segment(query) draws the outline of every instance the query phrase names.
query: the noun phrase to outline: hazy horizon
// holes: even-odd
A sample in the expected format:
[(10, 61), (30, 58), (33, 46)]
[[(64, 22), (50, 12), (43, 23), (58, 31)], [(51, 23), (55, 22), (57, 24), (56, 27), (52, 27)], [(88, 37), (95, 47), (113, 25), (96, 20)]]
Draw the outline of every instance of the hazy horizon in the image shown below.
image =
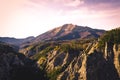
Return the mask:
[[(6, 37), (13, 38), (22, 39), (30, 37), (36, 37), (46, 32), (54, 29), (62, 26), (65, 25), (64, 23), (63, 25), (52, 28), (44, 32), (34, 36), (35, 35), (30, 35), (23, 37), (21, 37), (17, 36), (19, 37), (9, 36), (0, 36), (1, 37), (6, 38), (4, 37), (8, 38)], [(74, 24), (73, 25), (81, 26), (84, 27), (88, 27), (94, 29), (104, 30), (106, 29), (95, 28), (93, 28), (89, 26), (86, 26)], [(66, 24), (71, 24), (73, 23), (67, 23)], [(106, 30), (106, 31), (107, 31), (108, 30)]]
[(81, 26), (87, 26), (92, 28), (108, 30), (115, 28), (120, 26), (120, 4), (120, 0), (2, 0), (4, 1), (0, 1), (0, 6), (1, 4), (0, 11), (1, 12), (0, 15), (0, 37), (8, 37), (23, 38), (31, 36), (37, 36), (43, 33), (56, 27), (62, 26), (62, 25), (70, 23)]

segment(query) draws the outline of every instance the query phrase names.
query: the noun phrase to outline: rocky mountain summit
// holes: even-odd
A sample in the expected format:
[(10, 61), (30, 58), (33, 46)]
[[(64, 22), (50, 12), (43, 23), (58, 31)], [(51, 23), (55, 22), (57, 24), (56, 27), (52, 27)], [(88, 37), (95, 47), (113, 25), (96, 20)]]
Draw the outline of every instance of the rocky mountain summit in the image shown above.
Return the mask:
[(71, 24), (65, 24), (65, 25), (55, 28), (40, 35), (36, 37), (37, 38), (33, 41), (36, 42), (43, 41), (56, 40), (56, 41), (61, 40), (67, 40), (78, 39), (93, 38), (97, 38), (101, 36), (99, 35), (102, 35), (105, 31), (106, 30), (93, 29), (89, 27), (80, 26)]

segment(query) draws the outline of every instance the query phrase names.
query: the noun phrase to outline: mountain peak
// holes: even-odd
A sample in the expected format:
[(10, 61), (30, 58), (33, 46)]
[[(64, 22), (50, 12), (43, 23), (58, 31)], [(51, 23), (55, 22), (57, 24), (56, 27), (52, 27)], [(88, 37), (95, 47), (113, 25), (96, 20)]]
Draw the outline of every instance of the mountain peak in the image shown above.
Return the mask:
[(57, 31), (69, 31), (73, 30), (76, 26), (77, 25), (69, 24), (65, 24), (61, 26), (53, 29), (49, 31), (59, 32)]
[(61, 28), (65, 30), (65, 31), (69, 31), (73, 30), (76, 26), (77, 25), (70, 24), (66, 24), (61, 27)]
[(85, 38), (97, 38), (105, 32), (105, 30), (93, 29), (89, 27), (85, 26), (80, 26), (72, 24), (65, 24), (61, 26), (53, 29), (42, 34), (36, 37), (35, 42), (41, 41), (56, 40), (68, 40), (77, 39), (80, 38), (78, 39)]

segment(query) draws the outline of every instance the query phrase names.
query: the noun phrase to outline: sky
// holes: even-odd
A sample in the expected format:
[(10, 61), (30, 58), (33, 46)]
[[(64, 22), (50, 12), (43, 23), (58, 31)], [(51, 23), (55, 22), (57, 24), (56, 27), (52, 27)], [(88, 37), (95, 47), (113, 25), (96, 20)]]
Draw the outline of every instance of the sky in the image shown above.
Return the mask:
[(118, 27), (120, 27), (120, 0), (0, 0), (0, 37), (9, 37), (24, 38), (30, 36), (37, 36), (43, 33), (56, 27), (62, 26), (62, 25), (71, 23), (77, 25), (84, 26), (88, 26), (92, 28), (109, 30)]

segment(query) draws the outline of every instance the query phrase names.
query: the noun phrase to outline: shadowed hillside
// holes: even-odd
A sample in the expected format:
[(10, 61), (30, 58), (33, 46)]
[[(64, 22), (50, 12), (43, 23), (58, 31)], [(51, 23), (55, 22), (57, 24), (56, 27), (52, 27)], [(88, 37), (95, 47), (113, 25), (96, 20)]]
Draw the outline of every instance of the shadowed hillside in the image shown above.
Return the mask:
[(5, 43), (0, 43), (0, 80), (47, 80), (47, 78), (45, 78), (45, 72), (42, 70), (41, 70), (38, 68), (36, 63), (34, 62), (36, 61), (30, 60), (31, 59), (25, 57), (23, 54), (19, 53), (18, 53), (15, 51), (14, 50), (11, 46)]

